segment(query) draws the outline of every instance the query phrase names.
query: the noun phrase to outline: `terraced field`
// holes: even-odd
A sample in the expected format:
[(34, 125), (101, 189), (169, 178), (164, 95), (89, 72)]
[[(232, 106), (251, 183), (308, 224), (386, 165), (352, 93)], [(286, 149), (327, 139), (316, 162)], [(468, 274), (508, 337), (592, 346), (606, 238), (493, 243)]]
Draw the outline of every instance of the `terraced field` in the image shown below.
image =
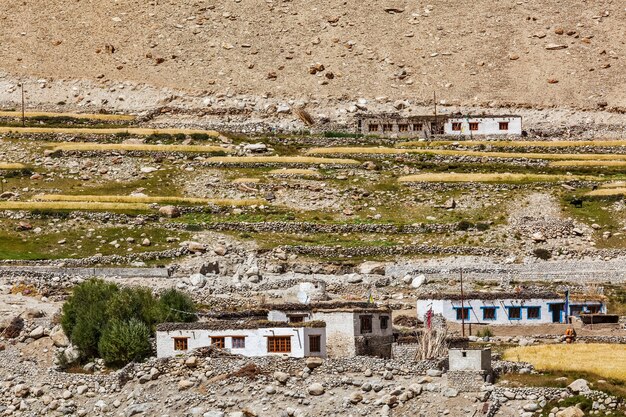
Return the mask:
[[(621, 203), (626, 187), (626, 154), (621, 153), (623, 141), (473, 141), (398, 142), (394, 145), (376, 146), (376, 138), (368, 138), (369, 146), (358, 145), (360, 138), (342, 140), (348, 146), (332, 146), (333, 139), (323, 139), (329, 146), (308, 147), (316, 137), (249, 137), (183, 129), (156, 129), (137, 125), (133, 118), (120, 116), (29, 114), (32, 118), (43, 116), (54, 119), (54, 127), (42, 126), (23, 129), (8, 127), (0, 129), (0, 174), (3, 178), (0, 222), (10, 235), (28, 243), (33, 239), (51, 248), (65, 235), (74, 236), (72, 229), (77, 220), (93, 234), (138, 222), (163, 235), (185, 233), (193, 240), (195, 234), (209, 233), (266, 251), (283, 250), (338, 262), (353, 262), (359, 258), (420, 257), (505, 251), (522, 256), (532, 256), (538, 248), (558, 257), (566, 247), (569, 253), (626, 249), (626, 239), (620, 229), (626, 225)], [(59, 126), (60, 121), (81, 118), (94, 123), (120, 121), (127, 124), (121, 128)], [(177, 249), (179, 241), (173, 238), (162, 241), (158, 250)], [(97, 246), (85, 245), (74, 257), (90, 256)], [(134, 247), (113, 247), (107, 253), (125, 254)], [(11, 258), (14, 252), (5, 252), (0, 257)], [(546, 235), (537, 241), (537, 230)], [(549, 232), (558, 224), (558, 233)], [(99, 220), (109, 215), (106, 224)]]

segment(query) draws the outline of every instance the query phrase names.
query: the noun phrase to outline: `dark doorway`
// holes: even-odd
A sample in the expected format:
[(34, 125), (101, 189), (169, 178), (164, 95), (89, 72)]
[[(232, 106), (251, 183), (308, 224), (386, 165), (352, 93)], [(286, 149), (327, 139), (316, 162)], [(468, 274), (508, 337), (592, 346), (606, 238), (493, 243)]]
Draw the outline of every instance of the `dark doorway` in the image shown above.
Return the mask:
[(561, 323), (562, 321), (562, 313), (564, 310), (564, 303), (559, 303), (557, 304), (551, 304), (549, 307), (549, 311), (551, 311), (552, 317), (552, 322), (555, 323)]

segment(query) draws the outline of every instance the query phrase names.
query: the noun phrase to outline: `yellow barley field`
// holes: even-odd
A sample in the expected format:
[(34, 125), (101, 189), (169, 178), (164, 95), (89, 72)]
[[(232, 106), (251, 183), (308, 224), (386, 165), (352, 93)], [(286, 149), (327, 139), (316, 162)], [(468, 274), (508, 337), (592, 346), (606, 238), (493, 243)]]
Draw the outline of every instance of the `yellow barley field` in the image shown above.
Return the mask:
[(626, 188), (599, 188), (601, 189), (594, 190), (589, 192), (584, 195), (588, 196), (609, 196), (626, 195)]
[(318, 171), (307, 169), (277, 169), (269, 172), (270, 175), (284, 175), (305, 176), (309, 176), (318, 177), (321, 175)]
[(229, 150), (219, 146), (203, 145), (161, 145), (139, 144), (111, 143), (104, 144), (84, 142), (78, 143), (67, 142), (58, 144), (48, 143), (47, 146), (52, 146), (54, 151), (76, 151), (80, 152), (97, 151), (128, 151), (151, 152), (173, 152), (196, 153), (215, 153), (222, 152), (229, 153)]
[(117, 203), (95, 202), (61, 202), (39, 201), (2, 201), (0, 204), (0, 210), (23, 210), (27, 211), (44, 210), (59, 210), (82, 211), (147, 211), (151, 209), (147, 204), (135, 203)]
[(618, 160), (592, 161), (586, 160), (582, 161), (578, 160), (564, 160), (562, 161), (556, 161), (550, 162), (549, 166), (556, 167), (614, 167), (626, 167), (626, 160)]
[[(78, 113), (66, 113), (44, 112), (37, 112), (27, 111), (25, 113), (25, 117), (38, 117), (42, 116), (49, 117), (70, 117), (76, 119), (85, 119), (109, 121), (131, 121), (135, 120), (135, 116), (130, 115), (110, 114), (100, 114)], [(22, 112), (20, 111), (0, 111), (0, 117), (22, 117)]]
[(6, 163), (0, 162), (0, 170), (18, 170), (27, 168), (26, 165), (19, 163)]
[(547, 148), (554, 147), (581, 147), (586, 146), (609, 147), (626, 146), (626, 140), (596, 140), (574, 141), (481, 141), (472, 140), (468, 141), (438, 141), (426, 142), (414, 141), (399, 143), (396, 147), (426, 147), (447, 146), (456, 143), (465, 146), (478, 146), (482, 145), (500, 147), (543, 147)]
[(259, 183), (260, 182), (260, 178), (249, 178), (244, 177), (240, 178), (237, 178), (232, 181), (232, 183), (237, 184), (255, 183)]
[(536, 174), (500, 173), (425, 173), (406, 176), (398, 178), (398, 182), (549, 182), (573, 180), (604, 180), (600, 177), (564, 175)]
[(554, 345), (546, 345), (519, 347), (513, 348), (505, 351), (504, 356), (505, 360), (528, 362), (534, 365), (536, 369), (543, 371), (576, 371), (593, 373), (605, 378), (613, 378), (626, 382), (626, 344), (556, 344)]
[(217, 199), (195, 198), (168, 196), (132, 196), (110, 195), (57, 195), (51, 194), (49, 195), (38, 195), (34, 197), (35, 200), (44, 201), (71, 202), (93, 202), (116, 203), (122, 203), (126, 204), (139, 203), (147, 204), (154, 203), (185, 204), (209, 204), (223, 206), (240, 206), (259, 205), (265, 202), (259, 199)]
[(602, 160), (626, 160), (626, 154), (561, 154), (539, 153), (507, 152), (472, 151), (441, 149), (412, 149), (390, 148), (366, 147), (330, 147), (326, 148), (313, 148), (307, 151), (308, 154), (327, 155), (364, 154), (396, 155), (407, 154), (441, 155), (448, 156), (463, 156), (486, 157), (507, 158), (511, 159), (516, 158), (553, 160), (601, 161)]
[(162, 129), (142, 128), (80, 128), (57, 128), (35, 127), (0, 127), (0, 133), (15, 133), (38, 134), (44, 133), (61, 134), (94, 134), (111, 135), (119, 133), (127, 133), (131, 135), (142, 136), (148, 136), (154, 134), (184, 134), (188, 135), (195, 134), (205, 134), (212, 137), (219, 137), (219, 132), (213, 131), (186, 129), (172, 129), (166, 128)]
[(360, 164), (358, 163), (360, 162), (352, 159), (328, 158), (324, 158), (300, 156), (231, 156), (227, 157), (214, 157), (206, 158), (205, 161), (214, 163), (235, 164), (273, 163), (281, 164), (331, 164), (354, 165)]

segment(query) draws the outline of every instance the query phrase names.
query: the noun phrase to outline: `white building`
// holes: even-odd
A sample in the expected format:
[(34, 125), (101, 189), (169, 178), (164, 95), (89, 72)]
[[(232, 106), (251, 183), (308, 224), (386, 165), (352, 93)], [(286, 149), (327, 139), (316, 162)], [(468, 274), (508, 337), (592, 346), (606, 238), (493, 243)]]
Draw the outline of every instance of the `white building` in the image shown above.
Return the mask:
[(420, 320), (426, 321), (430, 310), (432, 310), (431, 314), (441, 314), (447, 321), (461, 323), (463, 318), (466, 323), (502, 325), (526, 324), (565, 323), (569, 315), (576, 316), (582, 312), (599, 313), (606, 313), (606, 308), (602, 301), (595, 298), (570, 300), (555, 293), (534, 294), (530, 293), (466, 293), (462, 303), (460, 293), (453, 294), (443, 294), (424, 297), (417, 300), (417, 315)]
[(322, 321), (326, 323), (326, 329), (327, 352), (330, 357), (376, 356), (390, 359), (393, 340), (393, 331), (391, 317), (391, 310), (387, 307), (381, 307), (364, 302), (320, 302), (311, 304), (287, 304), (266, 306), (269, 310), (267, 320), (272, 321), (280, 321), (293, 323), (313, 321)]
[(157, 351), (157, 358), (176, 356), (198, 348), (211, 346), (223, 349), (231, 353), (250, 357), (261, 356), (282, 356), (298, 358), (309, 357), (326, 357), (326, 334), (325, 323), (317, 321), (306, 323), (276, 323), (252, 321), (240, 321), (215, 320), (206, 322), (184, 323), (166, 323), (158, 325), (156, 333)]
[(504, 115), (500, 116), (494, 115), (484, 115), (482, 116), (448, 116), (445, 121), (444, 126), (444, 135), (463, 136), (469, 137), (472, 136), (495, 135), (522, 135), (522, 117), (514, 115)]

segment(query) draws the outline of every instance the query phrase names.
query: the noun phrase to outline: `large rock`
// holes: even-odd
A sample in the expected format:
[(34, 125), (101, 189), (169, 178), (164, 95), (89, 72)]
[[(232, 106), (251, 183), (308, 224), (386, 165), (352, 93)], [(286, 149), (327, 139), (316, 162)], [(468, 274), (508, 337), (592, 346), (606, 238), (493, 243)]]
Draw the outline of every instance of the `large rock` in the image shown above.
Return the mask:
[(276, 371), (274, 374), (274, 379), (278, 381), (279, 383), (284, 384), (288, 381), (290, 377), (287, 373), (279, 371)]
[(359, 273), (362, 274), (381, 275), (385, 275), (385, 263), (368, 261), (363, 263), (359, 267)]
[(421, 274), (412, 279), (411, 283), (411, 287), (415, 288), (419, 288), (421, 286), (426, 283), (426, 279), (425, 275)]
[(588, 381), (584, 379), (578, 379), (574, 381), (567, 387), (575, 394), (589, 392), (590, 390), (589, 386), (588, 385)]
[(19, 316), (12, 316), (6, 315), (0, 319), (0, 333), (5, 337), (10, 339), (18, 337), (24, 326), (24, 320)]
[(180, 212), (178, 208), (174, 206), (168, 205), (170, 206), (164, 206), (159, 209), (159, 214), (166, 217), (171, 218), (175, 218), (180, 216)]
[(558, 411), (555, 415), (555, 417), (584, 417), (585, 413), (579, 408), (574, 406), (570, 406), (570, 407), (563, 409), (565, 410)]
[(324, 394), (325, 390), (321, 383), (314, 383), (310, 385), (309, 385), (307, 389), (307, 391), (310, 395), (315, 396), (319, 396)]
[(324, 361), (322, 358), (316, 357), (308, 357), (305, 362), (306, 366), (310, 369), (315, 369), (323, 365)]
[(202, 288), (206, 285), (207, 280), (206, 276), (203, 275), (199, 273), (198, 273), (191, 275), (189, 278), (190, 283), (195, 287)]
[(135, 415), (142, 414), (148, 412), (150, 408), (150, 404), (148, 403), (144, 403), (142, 404), (135, 404), (130, 406), (126, 408), (125, 413), (125, 417), (131, 417)]
[(29, 338), (30, 337), (36, 340), (39, 339), (44, 336), (44, 328), (41, 326), (37, 326), (36, 328), (32, 330), (29, 334)]
[(53, 343), (56, 347), (65, 347), (69, 346), (69, 340), (60, 326), (56, 326), (50, 333), (50, 337)]

